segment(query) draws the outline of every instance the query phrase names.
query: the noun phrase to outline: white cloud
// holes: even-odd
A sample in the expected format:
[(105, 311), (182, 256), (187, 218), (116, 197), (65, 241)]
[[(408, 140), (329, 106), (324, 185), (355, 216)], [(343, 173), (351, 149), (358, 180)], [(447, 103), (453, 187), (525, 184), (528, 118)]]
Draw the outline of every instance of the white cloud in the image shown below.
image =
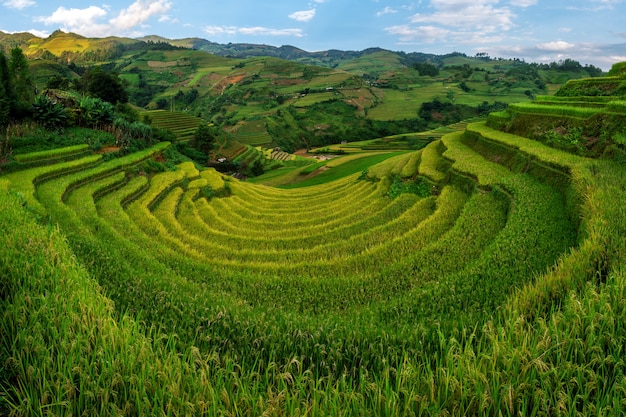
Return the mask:
[(538, 44), (537, 46), (538, 50), (556, 52), (561, 51), (566, 51), (571, 49), (575, 47), (576, 45), (567, 42), (561, 41), (556, 41), (552, 42)]
[(25, 31), (13, 32), (5, 30), (0, 29), (0, 31), (10, 34), (21, 33), (25, 33), (23, 32), (29, 33), (40, 38), (46, 38), (51, 34), (48, 32), (42, 31), (34, 29), (27, 30)]
[(165, 14), (171, 7), (171, 2), (164, 0), (137, 0), (128, 7), (122, 10), (114, 17), (106, 21), (111, 11), (109, 6), (98, 7), (93, 6), (83, 9), (59, 7), (52, 15), (37, 18), (36, 20), (42, 22), (46, 25), (55, 25), (66, 31), (78, 33), (85, 36), (99, 37), (113, 35), (130, 35), (137, 36), (142, 34), (133, 29), (137, 27), (146, 27), (145, 22), (153, 16), (162, 15), (161, 19), (167, 19)]
[(443, 26), (462, 27), (470, 27), (475, 30), (488, 29), (489, 31), (502, 30), (509, 30), (513, 25), (512, 20), (514, 16), (510, 9), (506, 8), (495, 8), (490, 5), (494, 0), (479, 0), (472, 2), (460, 0), (432, 0), (431, 3), (438, 10), (434, 13), (428, 15), (416, 14), (411, 17), (412, 23), (435, 23)]
[(593, 0), (590, 2), (598, 5), (596, 6), (591, 5), (582, 7), (580, 6), (568, 6), (567, 9), (570, 10), (582, 12), (598, 12), (608, 10), (612, 10), (618, 5), (624, 2), (624, 0)]
[(613, 63), (626, 61), (626, 56), (624, 52), (626, 49), (626, 44), (571, 43), (560, 41), (546, 43), (530, 46), (505, 46), (489, 47), (491, 56), (507, 58), (522, 58), (531, 62), (541, 62), (545, 63), (556, 62), (566, 59), (572, 59), (584, 64), (589, 64), (594, 65), (606, 71), (612, 67)]
[[(500, 40), (504, 33), (515, 26), (514, 21), (515, 15), (509, 7), (496, 7), (500, 0), (430, 0), (430, 6), (434, 10), (430, 13), (418, 13), (410, 16), (410, 22), (414, 25), (395, 26), (386, 28), (387, 32), (393, 35), (399, 35), (402, 42), (418, 42), (458, 44), (482, 44), (494, 42)], [(528, 3), (534, 0), (511, 0), (519, 3)]]
[(433, 43), (440, 39), (449, 35), (450, 31), (444, 28), (432, 26), (428, 26), (412, 27), (408, 25), (401, 25), (397, 26), (393, 26), (386, 29), (390, 34), (399, 36), (402, 42), (411, 42), (417, 40), (427, 43)]
[(388, 14), (393, 14), (398, 12), (397, 10), (387, 6), (381, 11), (377, 12), (377, 14), (375, 14), (379, 17)]
[(298, 29), (276, 29), (261, 27), (245, 27), (239, 29), (239, 33), (246, 35), (259, 36), (290, 36), (303, 37), (302, 30)]
[(47, 38), (50, 34), (49, 32), (37, 30), (35, 29), (31, 29), (26, 32), (28, 32), (40, 38)]
[(32, 6), (36, 4), (36, 2), (31, 0), (9, 0), (5, 2), (4, 1), (3, 5), (9, 8), (12, 8), (20, 10), (30, 6)]
[(278, 29), (263, 27), (248, 27), (226, 26), (205, 26), (203, 29), (205, 33), (211, 36), (223, 36), (221, 35), (231, 36), (239, 34), (254, 36), (288, 36), (303, 37), (303, 33), (301, 29)]
[(171, 7), (171, 2), (165, 0), (147, 1), (137, 0), (127, 8), (122, 10), (117, 17), (110, 20), (110, 24), (115, 28), (125, 30), (132, 28), (141, 24), (148, 20), (152, 16), (166, 13)]
[(537, 0), (511, 0), (510, 2), (512, 6), (521, 7), (526, 8), (534, 5), (537, 4)]
[(203, 29), (205, 33), (206, 33), (211, 36), (230, 35), (234, 35), (238, 33), (238, 28), (234, 26), (205, 26)]
[(168, 15), (162, 15), (158, 20), (159, 22), (163, 22), (178, 23), (179, 21), (179, 20)]
[(302, 22), (307, 22), (314, 18), (314, 17), (316, 13), (316, 9), (314, 8), (310, 10), (300, 11), (298, 11), (291, 14), (288, 17), (294, 20)]
[(91, 6), (85, 9), (77, 9), (75, 8), (67, 9), (61, 5), (51, 16), (37, 18), (37, 21), (43, 22), (46, 25), (61, 25), (63, 30), (80, 33), (84, 35), (92, 35), (96, 27), (102, 29), (102, 24), (96, 24), (97, 20), (106, 16), (108, 11), (96, 6)]

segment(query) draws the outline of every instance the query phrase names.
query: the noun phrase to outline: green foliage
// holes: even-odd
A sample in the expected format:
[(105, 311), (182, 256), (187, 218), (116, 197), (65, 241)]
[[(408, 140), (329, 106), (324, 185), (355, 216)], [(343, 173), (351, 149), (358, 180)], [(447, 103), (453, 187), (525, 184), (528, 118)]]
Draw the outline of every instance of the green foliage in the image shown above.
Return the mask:
[(389, 190), (387, 194), (392, 199), (394, 199), (405, 193), (411, 193), (423, 198), (432, 195), (432, 187), (423, 177), (418, 177), (413, 180), (404, 180), (398, 175), (393, 175)]
[(583, 118), (588, 118), (601, 112), (602, 108), (590, 107), (577, 107), (566, 105), (545, 105), (538, 103), (517, 103), (509, 105), (509, 110), (513, 112), (530, 113), (540, 115), (544, 114), (549, 115), (570, 117)]
[(107, 132), (78, 127), (70, 127), (66, 128), (62, 131), (45, 129), (36, 127), (19, 135), (13, 135), (10, 137), (9, 144), (15, 155), (41, 151), (52, 150), (58, 148), (83, 144), (91, 146), (98, 144), (101, 146), (106, 144), (111, 145), (115, 143), (115, 138), (112, 134)]
[(128, 102), (128, 95), (122, 83), (117, 74), (107, 72), (100, 67), (95, 67), (86, 71), (81, 78), (81, 87), (83, 91), (94, 97), (113, 104), (124, 103)]
[(415, 69), (419, 72), (420, 76), (429, 76), (433, 77), (439, 75), (439, 70), (436, 65), (433, 64), (428, 62), (424, 62), (422, 63), (415, 63), (413, 66), (414, 70)]
[(546, 132), (539, 140), (554, 148), (561, 149), (579, 155), (584, 155), (584, 147), (582, 141), (583, 140), (582, 133), (583, 129), (580, 127), (575, 127), (568, 130), (564, 129), (557, 129)]
[(598, 78), (590, 78), (578, 80), (571, 80), (561, 87), (555, 96), (575, 97), (580, 96), (621, 96), (626, 95), (626, 80), (619, 77), (600, 77)]
[(436, 98), (431, 102), (423, 102), (419, 110), (418, 114), (420, 118), (430, 123), (436, 123), (442, 125), (452, 124), (463, 120), (482, 115), (487, 115), (489, 112), (501, 110), (507, 106), (503, 103), (497, 102), (490, 104), (486, 101), (476, 107), (462, 104), (456, 104)]
[(123, 153), (134, 152), (138, 150), (144, 149), (153, 144), (154, 140), (154, 135), (152, 127), (141, 122), (136, 121), (130, 122), (122, 118), (118, 118), (114, 120), (113, 125), (116, 139), (116, 143), (121, 149)]
[(60, 129), (66, 126), (68, 121), (67, 113), (65, 107), (57, 103), (53, 103), (46, 95), (40, 95), (35, 98), (32, 115), (34, 120), (44, 127), (44, 128), (53, 130)]
[(62, 148), (56, 148), (47, 150), (15, 155), (15, 160), (20, 163), (37, 162), (55, 159), (59, 159), (65, 157), (83, 153), (85, 151), (89, 150), (89, 145), (85, 144), (76, 145)]
[(626, 76), (626, 62), (620, 62), (613, 64), (611, 69), (608, 74), (609, 76), (622, 77)]
[(13, 79), (13, 74), (11, 71), (11, 63), (7, 59), (3, 52), (0, 49), (0, 130), (4, 130), (9, 124), (12, 118), (15, 118), (19, 112), (19, 102), (15, 88), (16, 85)]
[(210, 153), (213, 149), (216, 139), (217, 133), (212, 127), (205, 123), (199, 123), (195, 131), (194, 136), (194, 146), (201, 152), (206, 154)]
[(31, 78), (28, 62), (23, 52), (18, 46), (10, 50), (9, 69), (15, 95), (19, 109), (19, 116), (23, 117), (28, 114), (27, 108), (28, 108), (34, 97), (34, 85)]
[(263, 174), (264, 172), (264, 165), (262, 161), (258, 159), (254, 161), (254, 162), (250, 168), (250, 172), (252, 176), (259, 176)]
[(80, 99), (79, 108), (80, 113), (79, 120), (79, 125), (95, 128), (99, 128), (112, 123), (115, 117), (115, 107), (110, 102), (97, 98), (85, 96)]
[[(191, 146), (187, 143), (183, 142), (178, 142), (180, 143), (176, 143), (174, 147), (171, 147), (171, 149), (176, 149), (178, 152), (186, 157), (195, 161), (202, 165), (206, 165), (209, 159), (207, 154), (196, 149), (195, 147)], [(178, 163), (177, 160), (174, 160), (174, 163)], [(178, 161), (182, 163), (182, 160)]]

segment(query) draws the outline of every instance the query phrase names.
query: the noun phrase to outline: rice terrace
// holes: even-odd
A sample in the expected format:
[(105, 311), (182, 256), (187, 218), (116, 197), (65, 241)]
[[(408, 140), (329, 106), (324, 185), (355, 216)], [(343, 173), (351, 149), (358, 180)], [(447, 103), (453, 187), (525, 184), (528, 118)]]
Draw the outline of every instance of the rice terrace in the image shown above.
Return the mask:
[[(624, 415), (626, 409), (626, 63), (616, 63), (608, 74), (580, 73), (556, 80), (568, 70), (453, 55), (437, 61), (438, 75), (425, 75), (378, 50), (370, 62), (363, 55), (332, 68), (273, 58), (230, 58), (151, 41), (113, 49), (120, 54), (108, 56), (84, 40), (85, 49), (70, 56), (111, 65), (79, 70), (45, 52), (20, 67), (24, 55), (16, 48), (0, 62), (18, 88), (29, 75), (45, 94), (32, 97), (4, 82), (3, 138), (0, 150), (0, 308), (0, 414), (11, 416), (313, 416)], [(109, 85), (123, 85), (130, 97), (116, 104), (96, 97), (101, 79)], [(393, 116), (402, 103), (413, 106), (413, 120)], [(523, 71), (541, 76), (542, 84), (524, 85)], [(508, 76), (520, 83), (505, 92), (500, 81)], [(29, 99), (29, 118), (16, 104)], [(67, 38), (69, 34), (56, 33), (44, 42)]]

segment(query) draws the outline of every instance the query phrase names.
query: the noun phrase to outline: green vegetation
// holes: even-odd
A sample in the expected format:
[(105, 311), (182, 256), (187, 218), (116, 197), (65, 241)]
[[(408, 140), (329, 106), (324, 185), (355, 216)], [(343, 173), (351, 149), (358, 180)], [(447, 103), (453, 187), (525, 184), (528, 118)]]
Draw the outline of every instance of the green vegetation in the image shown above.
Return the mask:
[[(607, 99), (540, 99), (479, 119), (408, 136), (429, 135), (422, 148), (393, 150), (394, 131), (347, 149), (354, 151), (315, 163), (271, 147), (243, 145), (205, 123), (194, 125), (195, 140), (167, 142), (155, 124), (175, 121), (180, 112), (150, 113), (140, 122), (128, 108), (94, 98), (67, 104), (68, 124), (51, 131), (30, 120), (4, 127), (11, 153), (0, 161), (0, 334), (0, 415), (47, 415), (313, 415), (622, 415), (626, 407), (619, 394), (626, 392), (623, 340), (626, 336), (624, 299), (626, 151), (622, 95)], [(341, 124), (360, 109), (339, 99), (282, 108), (283, 119), (267, 116), (267, 129), (318, 126), (304, 141), (330, 142), (330, 132), (354, 135)], [(184, 157), (193, 151), (220, 154), (267, 172), (258, 177), (281, 187), (241, 180)], [(263, 71), (299, 72), (290, 78), (314, 81), (335, 76), (333, 71), (262, 58), (239, 61), (223, 71), (241, 71), (253, 65), (261, 84)], [(192, 51), (173, 49), (140, 51), (154, 70), (194, 66)], [(471, 88), (477, 71), (465, 56), (453, 55), (454, 68), (439, 67), (439, 74)], [(375, 75), (402, 63), (389, 54), (377, 50)], [(409, 129), (411, 122), (379, 123), (362, 117), (358, 128), (374, 131), (394, 125)], [(512, 74), (530, 84), (532, 74), (546, 69), (514, 65)], [(101, 146), (119, 144), (121, 149), (96, 152), (95, 137)], [(267, 105), (250, 91), (251, 107)], [(386, 145), (386, 150), (363, 151), (364, 147)], [(57, 32), (53, 38), (66, 43), (70, 37)]]
[[(548, 94), (570, 79), (597, 76), (600, 70), (569, 60), (548, 65), (530, 64), (517, 60), (492, 59), (483, 54), (472, 57), (456, 53), (441, 56), (387, 51), (375, 48), (359, 52), (332, 51), (309, 53), (290, 47), (273, 48), (263, 45), (218, 45), (197, 39), (171, 41), (156, 37), (139, 40), (116, 38), (90, 39), (57, 31), (45, 40), (31, 35), (5, 35), (0, 41), (3, 45), (20, 45), (30, 58), (36, 57), (33, 78), (41, 89), (50, 88), (67, 90), (73, 88), (112, 103), (127, 101), (145, 110), (168, 110), (198, 117), (231, 134), (230, 140), (253, 146), (280, 147), (289, 153), (300, 149), (407, 134), (435, 128), (487, 113), (508, 103), (527, 101), (538, 95)], [(181, 140), (189, 140), (193, 130), (177, 133)]]

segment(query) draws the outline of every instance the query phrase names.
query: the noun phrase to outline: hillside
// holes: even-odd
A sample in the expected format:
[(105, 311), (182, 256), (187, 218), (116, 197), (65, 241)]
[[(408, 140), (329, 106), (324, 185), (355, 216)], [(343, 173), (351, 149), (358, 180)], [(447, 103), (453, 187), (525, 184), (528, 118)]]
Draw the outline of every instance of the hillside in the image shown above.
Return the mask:
[(606, 77), (569, 81), (554, 94), (518, 104), (432, 140), (422, 150), (345, 155), (314, 185), (280, 188), (241, 181), (184, 161), (164, 170), (170, 142), (114, 158), (89, 153), (85, 146), (21, 155), (13, 172), (0, 176), (0, 302), (2, 312), (0, 358), (0, 414), (19, 415), (372, 415), (395, 416), (418, 415), (623, 415), (626, 407), (619, 394), (626, 391), (625, 339), (626, 185), (625, 79), (621, 63)]
[[(56, 30), (49, 38), (41, 39), (29, 34), (0, 34), (0, 43), (5, 49), (19, 44), (33, 61), (34, 76), (41, 90), (55, 74), (64, 77), (77, 77), (92, 66), (97, 65), (114, 72), (126, 83), (132, 104), (148, 110), (160, 109), (184, 111), (222, 127), (243, 143), (294, 150), (428, 130), (501, 109), (508, 103), (532, 100), (534, 96), (550, 94), (570, 79), (598, 75), (598, 69), (569, 61), (547, 65), (530, 64), (516, 60), (493, 59), (485, 56), (470, 57), (456, 53), (439, 56), (415, 53), (396, 52), (373, 48), (362, 51), (327, 51), (310, 53), (291, 46), (273, 47), (263, 45), (217, 44), (201, 39), (168, 40), (154, 35), (140, 40), (117, 38), (90, 39)], [(437, 73), (422, 75), (415, 65), (432, 64)], [(431, 111), (422, 111), (424, 105), (430, 106)], [(247, 137), (254, 137), (254, 142), (247, 143)], [(265, 138), (263, 143), (257, 142), (257, 138)]]

